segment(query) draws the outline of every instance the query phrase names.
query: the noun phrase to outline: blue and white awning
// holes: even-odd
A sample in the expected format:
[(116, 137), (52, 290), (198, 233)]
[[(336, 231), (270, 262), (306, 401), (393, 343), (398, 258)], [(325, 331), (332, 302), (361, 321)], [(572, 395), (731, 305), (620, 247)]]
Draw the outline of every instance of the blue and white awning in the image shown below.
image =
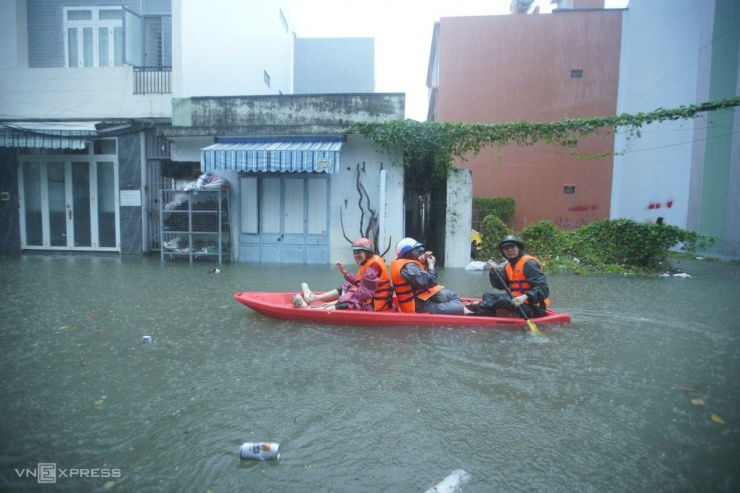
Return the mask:
[(258, 140), (244, 139), (222, 139), (217, 143), (201, 150), (201, 168), (202, 172), (222, 170), (256, 172), (312, 172), (335, 173), (339, 172), (339, 158), (343, 140), (339, 137), (284, 139), (262, 139)]

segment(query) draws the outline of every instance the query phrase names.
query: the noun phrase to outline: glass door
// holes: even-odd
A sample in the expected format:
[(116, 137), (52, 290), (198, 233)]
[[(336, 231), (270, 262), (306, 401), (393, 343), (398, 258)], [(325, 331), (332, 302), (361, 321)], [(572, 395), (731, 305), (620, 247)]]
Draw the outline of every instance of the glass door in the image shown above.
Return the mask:
[(19, 174), (19, 184), (21, 191), (21, 239), (23, 248), (32, 249), (88, 250), (118, 250), (116, 186), (115, 162), (74, 161), (22, 162)]
[(92, 203), (90, 185), (90, 163), (86, 162), (71, 162), (72, 188), (72, 196), (68, 203), (72, 205), (71, 209), (68, 211), (68, 215), (74, 235), (70, 242), (73, 247), (92, 247), (91, 226), (91, 207)]
[[(48, 210), (41, 210), (44, 226), (44, 231), (48, 230), (48, 234), (43, 235), (47, 238), (43, 243), (53, 247), (67, 247), (69, 225), (72, 219), (71, 207), (68, 216), (67, 183), (67, 177), (64, 163), (58, 162), (42, 163), (41, 173), (46, 175), (46, 201)], [(41, 191), (42, 201), (45, 194), (42, 186)]]

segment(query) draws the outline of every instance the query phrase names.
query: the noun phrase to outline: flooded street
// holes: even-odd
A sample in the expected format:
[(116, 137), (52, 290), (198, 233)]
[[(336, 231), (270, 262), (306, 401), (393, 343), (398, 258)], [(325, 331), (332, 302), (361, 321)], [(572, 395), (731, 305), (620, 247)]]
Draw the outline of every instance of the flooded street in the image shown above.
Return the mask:
[[(740, 443), (740, 273), (737, 265), (705, 263), (687, 267), (690, 278), (550, 275), (553, 308), (573, 315), (569, 326), (539, 326), (544, 338), (517, 331), (476, 328), (332, 326), (279, 321), (261, 316), (231, 298), (237, 291), (297, 291), (303, 280), (320, 292), (340, 285), (342, 280), (334, 266), (293, 266), (243, 263), (219, 265), (220, 273), (211, 274), (213, 264), (161, 263), (159, 257), (6, 256), (0, 259), (0, 379), (0, 491), (44, 491), (35, 474), (39, 464), (55, 464), (57, 491), (137, 491), (424, 492), (457, 468), (472, 475), (464, 492), (605, 491), (739, 491), (740, 479), (737, 465)], [(464, 296), (478, 296), (490, 287), (484, 272), (440, 270), (440, 282)], [(244, 441), (280, 442), (280, 459), (266, 462), (240, 461), (238, 448)], [(141, 344), (145, 334), (153, 338), (151, 345)]]

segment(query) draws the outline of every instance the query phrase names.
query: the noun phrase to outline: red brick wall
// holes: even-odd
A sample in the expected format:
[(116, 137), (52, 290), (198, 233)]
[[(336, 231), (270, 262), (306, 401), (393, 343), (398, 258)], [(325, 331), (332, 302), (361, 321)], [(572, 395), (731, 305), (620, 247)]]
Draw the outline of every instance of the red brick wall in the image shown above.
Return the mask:
[[(446, 18), (440, 20), (439, 49), (439, 85), (437, 99), (437, 120), (487, 123), (524, 121), (551, 122), (564, 119), (616, 114), (622, 11), (572, 11), (563, 13)], [(515, 230), (546, 218), (552, 220), (565, 229), (609, 216), (612, 169), (612, 157), (584, 161), (568, 155), (565, 149), (539, 144), (532, 147), (511, 147), (487, 149), (460, 166), (473, 171), (474, 196), (512, 196), (516, 199)], [(577, 144), (576, 151), (583, 153), (613, 152), (613, 137), (589, 137)], [(564, 194), (564, 185), (575, 185), (575, 194)], [(582, 70), (582, 78), (571, 78), (571, 70)]]

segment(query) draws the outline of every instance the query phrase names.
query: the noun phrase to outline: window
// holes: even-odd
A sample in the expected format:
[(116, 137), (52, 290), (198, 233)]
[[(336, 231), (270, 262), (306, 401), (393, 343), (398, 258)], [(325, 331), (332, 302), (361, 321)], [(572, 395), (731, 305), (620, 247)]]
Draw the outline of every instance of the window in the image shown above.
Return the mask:
[(265, 71), (264, 72), (263, 78), (265, 85), (269, 88), (270, 86), (270, 78), (269, 74)]
[(65, 49), (68, 67), (110, 67), (123, 65), (123, 12), (122, 8), (98, 7), (64, 7)]
[(581, 69), (574, 69), (572, 70), (571, 71), (571, 78), (581, 78), (583, 74), (583, 70)]
[[(167, 16), (149, 16), (144, 18), (143, 32), (144, 54), (144, 67), (172, 67), (171, 21), (171, 17)], [(127, 35), (131, 34), (127, 31)]]
[(564, 194), (575, 194), (575, 185), (564, 185)]

